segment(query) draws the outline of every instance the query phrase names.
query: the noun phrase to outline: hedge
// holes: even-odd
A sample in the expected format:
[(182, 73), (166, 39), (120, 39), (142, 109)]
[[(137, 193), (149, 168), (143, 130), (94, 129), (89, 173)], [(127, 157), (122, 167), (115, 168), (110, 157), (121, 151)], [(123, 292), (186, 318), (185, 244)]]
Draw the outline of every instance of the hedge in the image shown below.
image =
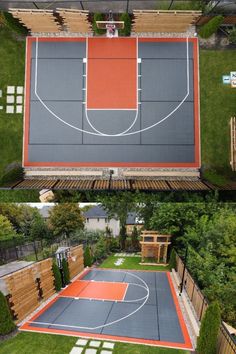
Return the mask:
[(201, 323), (200, 332), (199, 336), (197, 340), (197, 352), (200, 354), (215, 354), (216, 352), (217, 340), (220, 324), (221, 323), (220, 308), (218, 302), (214, 302), (210, 304), (205, 313), (203, 319)]
[(54, 284), (56, 291), (60, 291), (60, 290), (62, 287), (62, 283), (61, 274), (58, 266), (54, 261), (52, 267), (54, 278)]
[(200, 37), (205, 38), (205, 39), (208, 38), (216, 32), (223, 21), (224, 19), (224, 17), (220, 15), (214, 17), (207, 23), (200, 28), (199, 33)]
[(120, 29), (119, 32), (120, 35), (129, 36), (130, 36), (131, 30), (131, 19), (129, 14), (128, 13), (125, 13), (121, 14), (119, 21), (120, 19), (120, 21), (124, 21), (124, 29)]
[(12, 318), (6, 299), (2, 292), (0, 292), (0, 335), (6, 335), (12, 332), (16, 327), (16, 326), (13, 321)]
[(93, 22), (92, 26), (94, 33), (99, 34), (97, 35), (101, 35), (107, 32), (106, 31), (105, 29), (98, 29), (97, 24), (96, 26), (96, 21), (104, 21), (104, 15), (100, 13), (95, 13), (93, 17)]

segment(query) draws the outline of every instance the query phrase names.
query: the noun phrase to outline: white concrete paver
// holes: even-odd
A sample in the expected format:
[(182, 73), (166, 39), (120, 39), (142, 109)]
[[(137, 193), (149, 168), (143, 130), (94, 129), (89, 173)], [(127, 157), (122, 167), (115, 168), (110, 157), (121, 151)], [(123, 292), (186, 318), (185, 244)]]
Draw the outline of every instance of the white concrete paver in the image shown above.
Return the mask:
[(16, 103), (18, 104), (22, 104), (23, 102), (23, 97), (21, 96), (17, 96), (16, 99)]
[(110, 349), (114, 349), (115, 343), (105, 342), (103, 344), (103, 348)]
[(71, 351), (70, 350), (70, 354), (82, 354), (84, 348), (82, 347), (73, 347)]
[(6, 106), (6, 113), (10, 114), (14, 113), (14, 106), (12, 106), (8, 105), (10, 106)]
[(99, 346), (100, 348), (101, 342), (101, 341), (90, 341), (89, 346), (98, 348)]
[(76, 343), (76, 345), (82, 346), (86, 346), (88, 342), (88, 340), (84, 339), (78, 339)]
[(7, 103), (14, 103), (15, 102), (15, 98), (14, 95), (8, 95), (7, 98)]
[(89, 348), (85, 350), (85, 354), (97, 354), (97, 349), (93, 349)]
[(15, 92), (15, 86), (7, 86), (7, 94), (14, 94)]
[(17, 86), (17, 94), (18, 94), (22, 95), (23, 93), (23, 86)]
[(3, 106), (0, 106), (0, 110), (3, 110)]
[(2, 96), (2, 90), (0, 90), (0, 99)]
[(16, 113), (21, 114), (23, 110), (22, 105), (17, 105), (16, 108)]
[(104, 350), (103, 350), (99, 353), (102, 354), (112, 354), (112, 351)]

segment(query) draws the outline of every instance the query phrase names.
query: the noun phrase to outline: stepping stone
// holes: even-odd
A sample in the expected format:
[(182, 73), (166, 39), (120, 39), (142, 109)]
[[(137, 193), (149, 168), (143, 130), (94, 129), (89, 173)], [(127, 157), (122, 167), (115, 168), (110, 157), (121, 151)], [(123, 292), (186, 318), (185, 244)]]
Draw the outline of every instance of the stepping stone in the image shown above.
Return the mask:
[(89, 348), (85, 350), (85, 354), (97, 354), (97, 351), (98, 350)]
[(77, 339), (76, 345), (85, 346), (87, 345), (88, 340), (84, 339), (79, 339), (78, 341)]
[(14, 106), (6, 106), (6, 113), (11, 114), (15, 113), (14, 112)]
[(17, 86), (17, 94), (18, 94), (22, 95), (23, 93), (23, 88), (24, 90), (23, 86)]
[(112, 351), (104, 350), (103, 350), (99, 353), (102, 354), (112, 354)]
[(2, 96), (2, 90), (0, 90), (0, 99)]
[(22, 111), (22, 106), (21, 105), (17, 105), (16, 108), (16, 113), (21, 114), (23, 110)]
[(90, 341), (89, 346), (98, 348), (100, 346), (101, 342), (102, 341)]
[(14, 94), (15, 92), (15, 86), (7, 86), (7, 94)]
[(3, 108), (3, 106), (0, 106), (0, 110), (4, 109)]
[(16, 101), (17, 104), (22, 104), (23, 100), (23, 97), (21, 96), (17, 96)]
[(103, 348), (110, 349), (114, 349), (115, 343), (105, 342), (103, 344)]
[(7, 98), (7, 103), (14, 103), (15, 99), (16, 98), (12, 95), (8, 95)]
[(83, 347), (73, 347), (71, 351), (70, 350), (70, 354), (82, 354), (82, 353), (84, 349)]

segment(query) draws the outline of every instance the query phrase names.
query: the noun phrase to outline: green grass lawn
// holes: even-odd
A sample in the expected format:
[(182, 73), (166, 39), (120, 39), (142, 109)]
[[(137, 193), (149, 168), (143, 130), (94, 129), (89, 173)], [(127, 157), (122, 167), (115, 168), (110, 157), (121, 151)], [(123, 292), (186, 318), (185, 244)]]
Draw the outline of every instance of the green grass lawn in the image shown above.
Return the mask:
[[(138, 264), (141, 262), (141, 257), (117, 257), (113, 255), (111, 256), (109, 256), (100, 266), (101, 268), (105, 268), (124, 269), (129, 269), (144, 270), (163, 271), (169, 271), (169, 267), (167, 266), (146, 266)], [(122, 265), (118, 266), (114, 265), (118, 258), (124, 258), (125, 260)]]
[(8, 165), (14, 162), (21, 162), (22, 150), (23, 114), (6, 114), (6, 100), (7, 86), (24, 86), (24, 69), (25, 47), (25, 41), (21, 39), (17, 39), (18, 37), (7, 29), (0, 27), (0, 88), (3, 92), (3, 96), (0, 100), (0, 105), (3, 106), (3, 110), (0, 110), (0, 130), (1, 134), (0, 145), (1, 156), (0, 161), (0, 177), (5, 173)]
[[(201, 106), (201, 129), (202, 163), (205, 177), (216, 183), (223, 184), (233, 176), (229, 164), (230, 146), (229, 121), (230, 117), (236, 114), (236, 90), (222, 84), (222, 75), (226, 74), (235, 69), (236, 55), (236, 50), (206, 50), (200, 49), (200, 74)], [(5, 174), (8, 166), (14, 162), (21, 162), (22, 154), (22, 148), (23, 114), (5, 114), (6, 98), (6, 89), (7, 85), (24, 85), (24, 70), (25, 48), (25, 41), (18, 37), (8, 29), (0, 27), (0, 87), (3, 91), (3, 96), (0, 100), (0, 105), (4, 106), (4, 110), (0, 110), (0, 129), (1, 133), (0, 146), (1, 155), (0, 164), (0, 177)]]
[[(5, 343), (0, 343), (0, 354), (69, 354), (71, 350), (75, 344), (78, 338), (65, 336), (47, 334), (33, 333), (19, 333), (17, 336), (4, 342)], [(112, 354), (188, 354), (188, 352), (182, 350), (178, 350), (161, 348), (139, 345), (126, 344), (122, 343), (116, 343)], [(100, 354), (101, 348), (97, 353)]]
[(205, 172), (205, 177), (219, 184), (225, 184), (226, 180), (232, 177), (231, 169), (229, 164), (230, 160), (230, 132), (229, 123), (230, 117), (236, 115), (236, 90), (227, 85), (222, 85), (222, 74), (228, 74), (235, 69), (236, 57), (236, 50), (200, 50), (200, 79), (201, 101), (201, 134), (202, 156), (202, 165)]

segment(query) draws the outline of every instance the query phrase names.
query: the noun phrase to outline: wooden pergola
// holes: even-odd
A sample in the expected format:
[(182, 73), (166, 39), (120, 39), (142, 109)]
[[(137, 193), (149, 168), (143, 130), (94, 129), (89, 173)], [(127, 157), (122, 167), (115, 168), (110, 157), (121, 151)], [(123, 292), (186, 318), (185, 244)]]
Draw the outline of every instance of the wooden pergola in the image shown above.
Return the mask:
[(167, 257), (168, 247), (171, 243), (170, 241), (171, 235), (166, 235), (158, 234), (158, 232), (154, 231), (143, 231), (141, 234), (141, 238), (142, 238), (140, 242), (141, 248), (142, 262), (147, 258), (152, 258), (156, 260), (156, 263), (167, 263)]

